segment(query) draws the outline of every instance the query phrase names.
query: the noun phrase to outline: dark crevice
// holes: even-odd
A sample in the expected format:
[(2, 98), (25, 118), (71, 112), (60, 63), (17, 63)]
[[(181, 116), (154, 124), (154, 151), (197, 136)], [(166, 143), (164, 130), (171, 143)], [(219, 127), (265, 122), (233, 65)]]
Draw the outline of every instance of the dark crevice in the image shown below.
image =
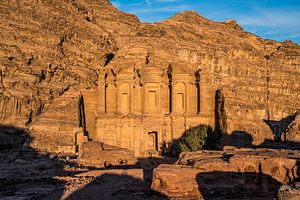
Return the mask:
[(226, 133), (227, 133), (227, 115), (225, 109), (225, 98), (221, 89), (219, 89), (216, 91), (215, 98), (215, 130), (218, 136), (220, 136)]
[(25, 124), (26, 126), (30, 124), (32, 121), (33, 115), (33, 111), (30, 111), (27, 122)]
[(167, 70), (169, 82), (168, 88), (169, 86), (169, 113), (172, 113), (172, 67), (170, 63)]
[(105, 62), (104, 66), (106, 66), (114, 59), (115, 55), (114, 53), (109, 53), (107, 54), (106, 54), (105, 58)]
[(33, 60), (34, 60), (33, 56), (31, 56), (28, 60), (27, 65), (31, 65)]
[(150, 61), (149, 58), (149, 52), (147, 50), (147, 54), (145, 60), (145, 64), (148, 65)]

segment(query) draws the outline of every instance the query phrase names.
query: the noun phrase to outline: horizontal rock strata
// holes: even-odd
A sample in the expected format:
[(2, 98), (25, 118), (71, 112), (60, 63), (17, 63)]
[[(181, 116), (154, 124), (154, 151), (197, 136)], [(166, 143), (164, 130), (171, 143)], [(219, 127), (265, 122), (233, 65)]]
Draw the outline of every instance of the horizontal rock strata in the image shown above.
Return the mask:
[(205, 112), (207, 123), (214, 127), (215, 118), (214, 114), (216, 90), (222, 89), (225, 100), (224, 108), (227, 116), (227, 131), (229, 135), (244, 139), (240, 133), (248, 134), (253, 144), (260, 144), (273, 137), (272, 131), (262, 119), (279, 121), (295, 113), (300, 107), (300, 46), (290, 41), (278, 42), (264, 39), (244, 31), (235, 21), (216, 22), (204, 18), (194, 11), (180, 13), (164, 21), (152, 24), (140, 22), (136, 16), (119, 11), (106, 0), (81, 0), (71, 1), (67, 0), (55, 1), (41, 0), (37, 1), (19, 0), (2, 0), (0, 4), (0, 123), (31, 129), (34, 147), (40, 150), (58, 153), (75, 154), (75, 136), (78, 125), (78, 96), (83, 95), (85, 100), (86, 128), (92, 138), (98, 140), (95, 121), (98, 103), (97, 87), (100, 69), (140, 68), (149, 59), (159, 69), (183, 67), (192, 69), (191, 73), (199, 70), (201, 87), (205, 88), (208, 95), (204, 95), (205, 109), (199, 112)]

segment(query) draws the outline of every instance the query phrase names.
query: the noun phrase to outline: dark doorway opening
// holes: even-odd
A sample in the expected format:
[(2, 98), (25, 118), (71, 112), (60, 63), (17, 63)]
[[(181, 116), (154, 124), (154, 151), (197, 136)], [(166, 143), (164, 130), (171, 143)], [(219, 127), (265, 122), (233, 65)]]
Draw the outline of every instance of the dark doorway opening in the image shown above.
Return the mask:
[(84, 103), (84, 99), (83, 95), (80, 94), (79, 96), (78, 105), (78, 121), (79, 127), (82, 127), (84, 135), (85, 136), (87, 136), (86, 123), (85, 114)]
[(158, 150), (158, 135), (157, 131), (151, 131), (153, 132), (148, 132), (148, 151), (157, 152)]

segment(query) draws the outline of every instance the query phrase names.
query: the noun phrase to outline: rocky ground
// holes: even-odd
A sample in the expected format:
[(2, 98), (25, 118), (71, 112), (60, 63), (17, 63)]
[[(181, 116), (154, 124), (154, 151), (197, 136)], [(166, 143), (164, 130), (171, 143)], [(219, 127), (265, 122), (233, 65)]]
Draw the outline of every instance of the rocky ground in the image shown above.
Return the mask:
[(299, 150), (277, 149), (273, 149), (259, 148), (255, 149), (245, 148), (231, 148), (227, 147), (222, 151), (205, 151), (189, 153), (182, 153), (176, 164), (163, 164), (156, 168), (153, 173), (152, 188), (153, 190), (169, 197), (191, 199), (189, 198), (210, 199), (266, 199), (300, 199), (299, 176), (299, 162), (300, 154)]
[[(19, 200), (32, 199), (44, 199), (48, 200), (53, 199), (164, 199), (166, 198), (151, 192), (150, 187), (153, 167), (155, 167), (163, 160), (147, 159), (143, 159), (136, 166), (126, 167), (119, 169), (115, 168), (109, 169), (94, 169), (82, 167), (78, 167), (65, 159), (54, 157), (51, 155), (41, 155), (33, 151), (22, 151), (16, 149), (3, 151), (0, 154), (1, 163), (0, 164), (0, 199), (7, 200), (15, 199)], [(164, 162), (170, 162), (170, 159)]]
[[(0, 5), (0, 123), (7, 124), (30, 129), (33, 140), (32, 145), (36, 148), (53, 152), (64, 151), (68, 148), (72, 148), (74, 135), (74, 131), (77, 127), (78, 97), (81, 93), (85, 99), (87, 128), (91, 138), (96, 138), (95, 123), (98, 79), (100, 71), (110, 69), (117, 70), (132, 67), (139, 69), (144, 67), (146, 59), (154, 62), (156, 68), (167, 69), (170, 65), (174, 68), (190, 68), (192, 73), (200, 69), (201, 82), (207, 89), (206, 107), (210, 121), (214, 121), (214, 100), (216, 91), (221, 88), (224, 92), (228, 134), (243, 139), (240, 133), (244, 133), (256, 144), (261, 144), (266, 139), (272, 138), (272, 132), (262, 119), (267, 119), (278, 125), (281, 131), (286, 129), (285, 119), (294, 114), (300, 106), (300, 87), (299, 83), (300, 47), (291, 41), (280, 42), (265, 40), (245, 31), (233, 20), (217, 22), (206, 19), (194, 11), (181, 12), (164, 21), (152, 24), (140, 22), (136, 16), (122, 12), (112, 6), (108, 0), (30, 0), (1, 0)], [(286, 138), (291, 141), (296, 141), (293, 133)]]
[[(27, 145), (28, 137), (23, 129), (8, 129), (6, 125), (0, 132), (0, 199), (11, 200), (43, 199), (47, 200), (58, 199), (178, 199), (260, 199), (298, 200), (300, 196), (300, 187), (299, 183), (300, 173), (300, 152), (299, 144), (286, 142), (275, 143), (270, 141), (262, 146), (255, 146), (249, 148), (230, 146), (225, 146), (222, 151), (206, 151), (182, 153), (179, 158), (166, 157), (146, 158), (137, 158), (137, 163), (118, 166), (113, 166), (109, 169), (100, 168), (95, 165), (83, 165), (79, 159), (70, 157), (59, 157), (55, 154), (38, 152)], [(85, 159), (90, 159), (90, 164), (104, 156), (103, 152), (98, 152), (93, 148), (85, 148), (89, 153)], [(108, 151), (105, 155), (107, 159), (111, 153), (112, 158), (117, 151)], [(110, 147), (104, 144), (105, 149)]]
[(299, 164), (300, 152), (296, 150), (246, 149), (233, 149), (229, 147), (223, 151), (206, 151), (194, 153), (186, 153), (181, 155), (177, 162), (172, 158), (157, 159), (151, 158), (139, 159), (138, 165), (119, 168), (105, 169), (82, 167), (77, 166), (69, 160), (48, 155), (41, 155), (34, 151), (15, 149), (5, 150), (0, 153), (0, 199), (8, 200), (13, 199), (21, 200), (32, 199), (140, 199), (259, 199), (299, 200), (300, 195), (299, 174)]

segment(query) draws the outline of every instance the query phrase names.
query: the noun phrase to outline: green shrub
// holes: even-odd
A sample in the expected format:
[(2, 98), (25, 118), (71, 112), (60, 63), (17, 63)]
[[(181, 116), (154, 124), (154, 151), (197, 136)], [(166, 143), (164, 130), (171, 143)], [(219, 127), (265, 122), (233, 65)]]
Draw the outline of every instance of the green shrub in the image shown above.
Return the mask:
[(174, 140), (167, 150), (168, 155), (177, 157), (182, 152), (186, 151), (190, 152), (202, 150), (203, 149), (208, 150), (212, 150), (216, 149), (216, 147), (221, 137), (221, 135), (214, 131), (213, 130), (210, 126), (206, 125), (199, 125), (199, 126), (188, 129), (179, 140)]
[(179, 144), (180, 146), (180, 152), (189, 151), (189, 152), (202, 150), (203, 149), (215, 149), (218, 138), (217, 137), (214, 133), (211, 127), (206, 125), (199, 125), (199, 126), (192, 128), (188, 129), (185, 133), (183, 137), (181, 139)]

